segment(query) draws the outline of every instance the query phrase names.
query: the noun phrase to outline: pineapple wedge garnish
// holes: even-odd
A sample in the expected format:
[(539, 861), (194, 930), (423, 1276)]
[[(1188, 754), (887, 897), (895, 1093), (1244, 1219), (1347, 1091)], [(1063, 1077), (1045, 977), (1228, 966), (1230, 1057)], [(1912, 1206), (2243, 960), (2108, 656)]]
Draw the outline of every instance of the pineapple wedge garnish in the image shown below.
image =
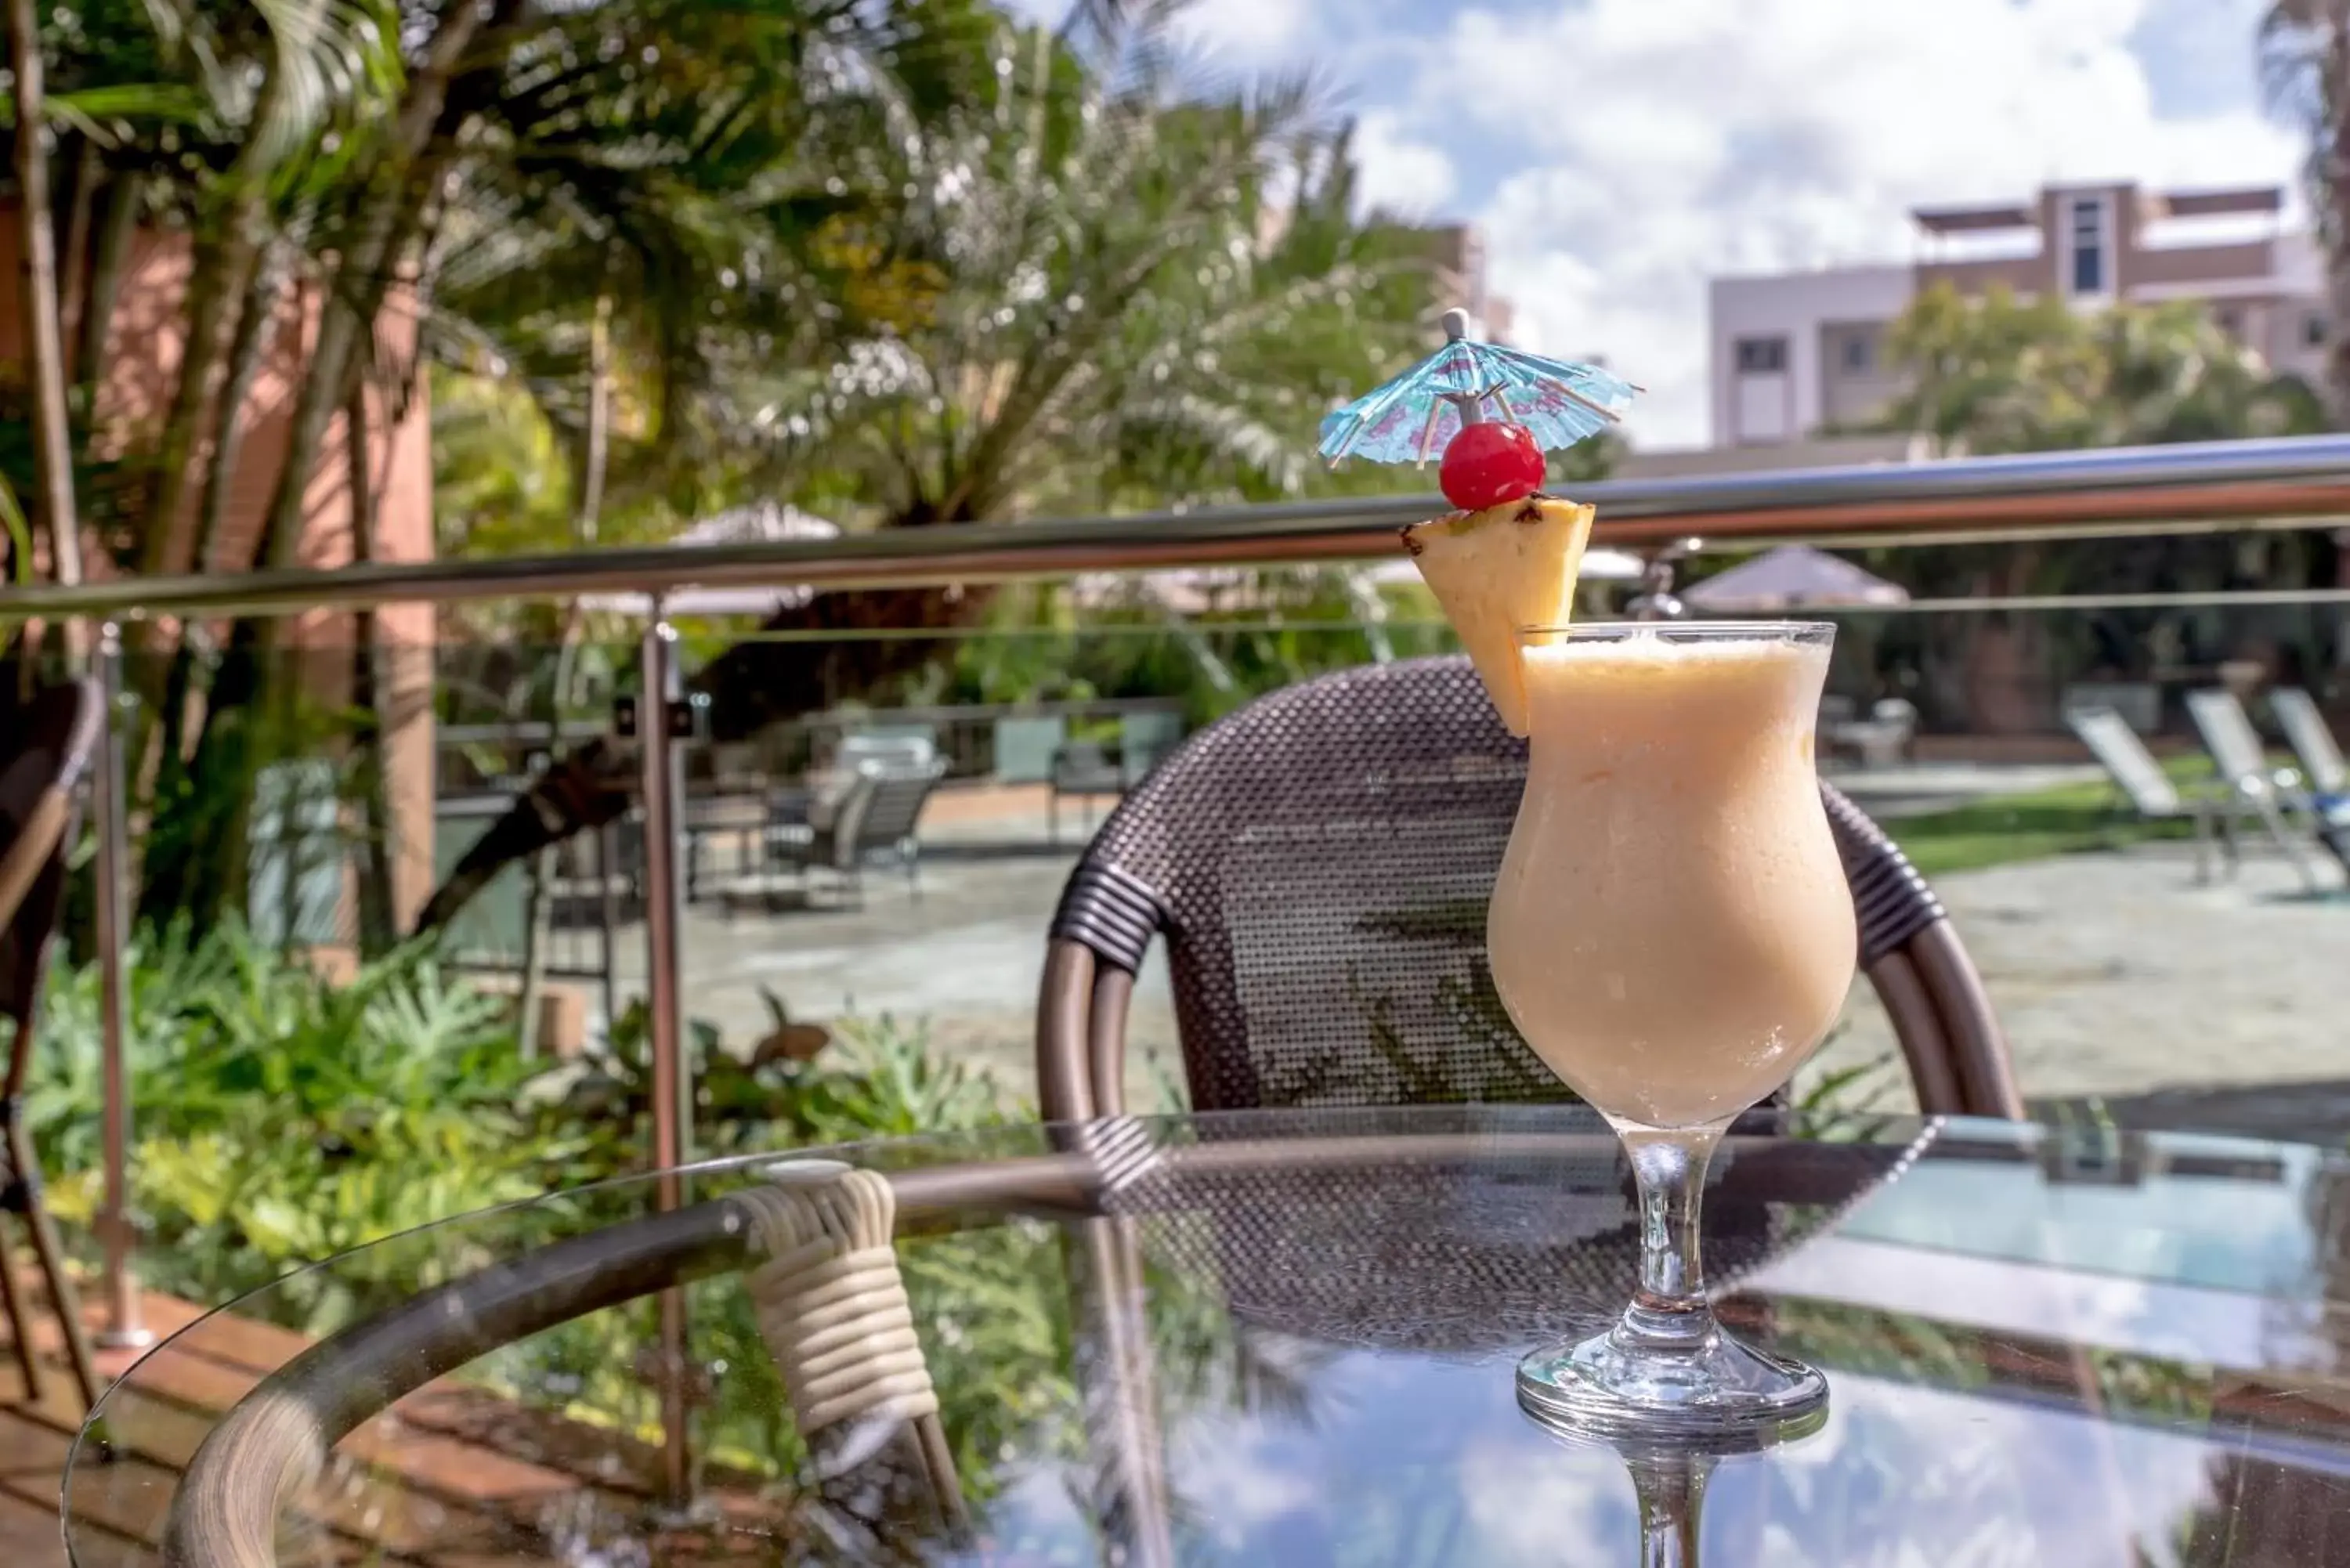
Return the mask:
[(1456, 512), (1404, 529), (1404, 545), (1461, 641), (1509, 732), (1523, 738), (1528, 732), (1528, 715), (1519, 643), (1521, 628), (1565, 626), (1571, 616), (1575, 586), (1595, 515), (1595, 507), (1537, 494), (1478, 512)]

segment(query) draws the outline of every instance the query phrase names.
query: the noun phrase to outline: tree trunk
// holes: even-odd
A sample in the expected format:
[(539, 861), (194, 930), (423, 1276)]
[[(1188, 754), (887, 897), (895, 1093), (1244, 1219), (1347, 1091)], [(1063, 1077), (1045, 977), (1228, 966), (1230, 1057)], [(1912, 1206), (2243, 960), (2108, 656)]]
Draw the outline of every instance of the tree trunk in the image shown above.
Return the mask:
[[(614, 301), (608, 291), (598, 296), (590, 331), (587, 419), (574, 522), (574, 547), (591, 547), (597, 539), (607, 475), (610, 392), (610, 332)], [(525, 1054), (536, 1053), (546, 954), (551, 942), (550, 885), (555, 875), (557, 846), (550, 845), (532, 857), (525, 897), (518, 1027)], [(581, 619), (580, 605), (576, 598), (563, 607), (556, 659), (542, 713), (548, 729), (550, 765), (559, 765), (564, 759), (563, 718), (570, 699)], [(608, 879), (610, 869), (598, 857), (598, 877)]]
[[(278, 312), (276, 296), (284, 274), (266, 263), (257, 271), (241, 316), (221, 405), (226, 411), (204, 479), (190, 561), (195, 571), (210, 570), (210, 557), (220, 531), (245, 432), (241, 413), (274, 344)], [(177, 788), (186, 777), (188, 735), (203, 732), (210, 695), (197, 690), (196, 650), (188, 640), (189, 628), (182, 623), (176, 646), (146, 649), (147, 666), (134, 674), (132, 685), (141, 694), (140, 711), (152, 714), (151, 722), (140, 727), (132, 756), (137, 759), (136, 799), (151, 802)]]
[[(307, 486), (320, 459), (327, 431), (363, 363), (355, 353), (359, 325), (371, 329), (389, 282), (385, 266), (415, 223), (415, 194), (431, 183), (431, 169), (419, 169), (420, 154), (439, 130), (451, 81), (484, 23), (483, 7), (469, 4), (448, 8), (410, 82), (407, 97), (360, 202), (360, 223), (326, 288), (319, 337), (307, 358), (296, 396), (295, 428), (261, 532), (255, 555), (266, 565), (294, 560), (301, 546)], [(235, 624), (192, 752), (191, 776), (221, 815), (214, 836), (224, 836), (226, 860), (238, 862), (259, 771), (267, 760), (262, 742), (285, 739), (277, 727), (295, 706), (281, 663), (283, 621), (249, 618)], [(242, 876), (239, 865), (192, 865), (188, 883), (192, 897), (232, 898)], [(521, 13), (524, 0), (494, 0), (491, 26), (506, 26)], [(354, 303), (338, 285), (353, 284), (363, 296)]]
[[(204, 471), (188, 567), (200, 573), (213, 569), (211, 556), (220, 538), (246, 432), (243, 413), (261, 369), (275, 347), (279, 317), (278, 295), (288, 280), (283, 244), (266, 246), (251, 277), (229, 352), (220, 401), (221, 415)], [(355, 554), (360, 548), (355, 519)]]
[[(22, 228), (22, 304), (33, 406), (37, 508), (50, 534), (54, 576), (59, 584), (78, 584), (82, 576), (79, 527), (74, 495), (73, 462), (58, 300), (47, 154), (43, 140), (46, 110), (44, 68), (35, 0), (7, 0), (6, 11), (15, 78), (16, 119), (16, 157)], [(76, 667), (85, 665), (91, 639), (86, 623), (66, 622), (67, 645)]]
[(78, 328), (87, 306), (88, 266), (94, 204), (98, 188), (104, 177), (104, 165), (97, 143), (84, 138), (77, 159), (74, 186), (69, 198), (67, 229), (59, 259), (60, 275), (59, 322), (65, 347), (68, 385), (72, 386), (75, 377), (74, 351), (78, 340)]
[[(353, 618), (352, 706), (359, 725), (354, 742), (359, 786), (360, 839), (363, 858), (358, 886), (361, 950), (369, 955), (385, 950), (397, 939), (390, 836), (393, 827), (380, 712), (378, 619), (373, 610), (362, 608)], [(370, 561), (377, 524), (375, 480), (371, 460), (366, 389), (356, 384), (347, 403), (347, 469), (350, 500), (352, 560), (357, 564)]]
[(113, 316), (142, 208), (146, 176), (132, 171), (114, 177), (92, 261), (84, 309), (78, 323), (78, 346), (74, 363), (77, 379), (91, 407), (95, 405), (95, 389), (103, 378)]
[(216, 455), (203, 437), (208, 422), (220, 431), (234, 426), (239, 412), (224, 397), (234, 351), (266, 238), (266, 170), (250, 167), (261, 140), (249, 140), (229, 177), (232, 192), (220, 223), (197, 243), (187, 294), (185, 357), (156, 452), (155, 483), (147, 506), (147, 526), (139, 559), (142, 575), (157, 575), (198, 566), (192, 553), (176, 549), (188, 496)]
[[(451, 84), (484, 19), (480, 5), (463, 5), (445, 10), (423, 60), (410, 76), (407, 96), (359, 205), (359, 216), (324, 297), (319, 331), (296, 400), (288, 453), (263, 524), (261, 563), (271, 567), (293, 564), (299, 551), (307, 485), (364, 336), (372, 332), (400, 258), (419, 226), (421, 204), (430, 195), (425, 153), (441, 126)], [(493, 27), (506, 25), (520, 10), (521, 0), (499, 0)]]

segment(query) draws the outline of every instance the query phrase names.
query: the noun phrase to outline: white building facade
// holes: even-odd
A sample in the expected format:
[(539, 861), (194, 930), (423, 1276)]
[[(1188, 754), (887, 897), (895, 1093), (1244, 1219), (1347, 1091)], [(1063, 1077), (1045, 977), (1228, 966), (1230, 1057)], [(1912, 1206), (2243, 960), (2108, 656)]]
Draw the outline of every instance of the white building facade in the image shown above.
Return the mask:
[(1715, 447), (1782, 446), (1868, 426), (1902, 388), (1886, 348), (1886, 329), (1919, 291), (1943, 282), (1970, 296), (2003, 286), (2025, 299), (2054, 292), (2083, 307), (2186, 299), (2204, 303), (2222, 330), (2256, 350), (2277, 370), (2322, 379), (2329, 327), (2322, 305), (2322, 258), (2308, 235), (2282, 229), (2282, 189), (2158, 193), (2124, 184), (2048, 188), (2029, 205), (1915, 211), (1922, 254), (1918, 262), (1717, 279), (1710, 286), (1711, 431)]

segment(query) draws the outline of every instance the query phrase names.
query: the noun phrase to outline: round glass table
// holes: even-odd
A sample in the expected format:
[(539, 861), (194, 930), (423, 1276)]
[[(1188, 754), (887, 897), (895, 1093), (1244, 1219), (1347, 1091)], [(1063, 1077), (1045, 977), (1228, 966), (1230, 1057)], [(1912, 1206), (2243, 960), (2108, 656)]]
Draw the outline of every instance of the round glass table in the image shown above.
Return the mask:
[(1963, 1563), (2276, 1568), (2350, 1561), (2350, 1379), (2335, 1334), (2350, 1303), (2350, 1163), (2315, 1147), (1985, 1123), (1864, 1123), (1725, 1144), (1707, 1198), (1707, 1251), (1722, 1318), (1742, 1335), (1827, 1371), (1826, 1419), (1736, 1452), (1599, 1445), (1553, 1433), (1517, 1407), (1511, 1368), (1529, 1346), (1608, 1322), (1628, 1294), (1638, 1241), (1616, 1137), (1589, 1113), (1562, 1107), (1243, 1114), (1000, 1130), (746, 1159), (552, 1197), (404, 1235), (298, 1273), (184, 1328), (115, 1386), (75, 1451), (64, 1499), (75, 1563), (242, 1568), (390, 1560), (435, 1565), (898, 1563), (1065, 1564)]

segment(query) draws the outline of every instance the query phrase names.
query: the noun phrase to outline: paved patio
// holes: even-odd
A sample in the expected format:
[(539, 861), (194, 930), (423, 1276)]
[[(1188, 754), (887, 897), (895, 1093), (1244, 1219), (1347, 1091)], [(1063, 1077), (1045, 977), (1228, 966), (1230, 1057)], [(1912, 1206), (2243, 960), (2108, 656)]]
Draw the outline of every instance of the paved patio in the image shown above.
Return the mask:
[[(2236, 878), (2197, 888), (2184, 845), (2156, 845), (2121, 853), (2071, 856), (1950, 877), (1937, 884), (1979, 963), (2012, 1036), (2026, 1095), (2038, 1100), (2350, 1079), (2350, 1044), (2343, 1025), (2350, 965), (2350, 902), (2308, 900), (2281, 856), (2253, 852)], [(1083, 831), (1071, 823), (1060, 848), (1047, 844), (1040, 800), (1008, 792), (985, 808), (965, 800), (927, 829), (921, 898), (888, 875), (869, 876), (863, 909), (830, 903), (778, 912), (698, 905), (687, 917), (688, 1011), (720, 1026), (729, 1042), (750, 1043), (769, 1028), (761, 987), (774, 990), (799, 1018), (884, 1014), (927, 1029), (931, 1043), (1032, 1089), (1031, 1032), (1045, 929)], [(2042, 788), (2078, 770), (1918, 768), (1878, 776), (1856, 792), (1888, 819), (2002, 788)], [(1141, 977), (1129, 1028), (1138, 1051), (1128, 1082), (1133, 1104), (1154, 1103), (1162, 1064), (1176, 1062), (1176, 1035), (1164, 971), (1155, 961)], [(1818, 1070), (1871, 1060), (1895, 1049), (1874, 997), (1861, 987)], [(629, 985), (641, 985), (640, 950), (629, 946)]]
[[(1946, 877), (1936, 885), (1984, 977), (2009, 1037), (2024, 1094), (2033, 1100), (2137, 1100), (2134, 1120), (2146, 1125), (2195, 1123), (2276, 1130), (2350, 1132), (2350, 1103), (2330, 1109), (2309, 1097), (2309, 1086), (2350, 1079), (2350, 905), (2330, 864), (2321, 868), (2333, 895), (2311, 898), (2283, 858), (2272, 851), (2249, 854), (2238, 877), (2198, 887), (2185, 845), (2145, 845), (2128, 852), (2069, 856)], [(1848, 1005), (1844, 1031), (1820, 1056), (1821, 1069), (1870, 1060), (1896, 1050), (1888, 1024), (1864, 987)]]

